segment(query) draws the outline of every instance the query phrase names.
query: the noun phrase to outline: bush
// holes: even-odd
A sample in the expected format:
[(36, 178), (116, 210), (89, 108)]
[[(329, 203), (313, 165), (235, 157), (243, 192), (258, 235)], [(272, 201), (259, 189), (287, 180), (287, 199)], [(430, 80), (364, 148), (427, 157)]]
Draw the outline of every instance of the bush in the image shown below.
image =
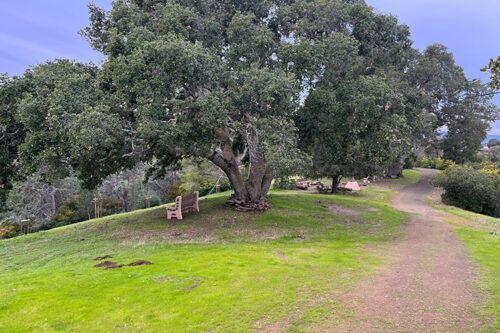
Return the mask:
[(182, 194), (181, 182), (176, 182), (169, 187), (167, 192), (165, 196), (165, 200), (166, 202), (170, 202), (174, 201), (176, 197), (182, 195), (183, 193)]
[(404, 165), (404, 169), (413, 169), (415, 166), (417, 161), (415, 156), (413, 154), (405, 159)]
[(58, 227), (79, 222), (83, 220), (79, 213), (78, 202), (75, 200), (68, 200), (63, 203), (54, 216), (51, 221), (51, 227)]
[(6, 224), (8, 225), (0, 225), (0, 239), (4, 239), (13, 237), (17, 234), (17, 230), (15, 226)]
[(471, 166), (454, 166), (444, 172), (433, 180), (433, 185), (444, 188), (444, 192), (442, 196), (443, 202), (471, 211), (496, 217), (500, 217), (500, 176), (475, 169)]
[(432, 163), (431, 159), (430, 159), (426, 157), (425, 157), (423, 158), (422, 158), (418, 164), (421, 168), (431, 168)]
[(224, 191), (230, 189), (230, 185), (229, 181), (222, 171), (213, 164), (203, 159), (189, 158), (191, 159), (185, 159), (181, 161), (182, 168), (180, 175), (180, 189), (182, 194), (188, 194), (198, 190), (200, 195), (201, 196), (207, 195), (214, 187), (218, 183), (220, 191)]
[(286, 178), (280, 178), (275, 181), (273, 185), (273, 188), (278, 189), (292, 190), (296, 189), (296, 182), (294, 179), (284, 177)]
[(423, 157), (418, 164), (420, 167), (424, 168), (428, 168), (440, 170), (445, 170), (455, 165), (455, 162), (448, 160), (440, 158), (435, 158), (429, 159), (431, 158)]

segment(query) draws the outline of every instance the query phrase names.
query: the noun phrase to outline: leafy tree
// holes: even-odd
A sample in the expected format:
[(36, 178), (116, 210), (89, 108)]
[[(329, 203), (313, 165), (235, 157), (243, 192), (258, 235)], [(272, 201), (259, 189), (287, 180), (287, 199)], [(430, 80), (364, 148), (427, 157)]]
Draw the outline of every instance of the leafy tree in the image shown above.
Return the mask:
[(489, 148), (497, 146), (500, 146), (500, 140), (496, 139), (490, 139), (487, 144), (487, 145)]
[[(408, 27), (398, 24), (397, 19), (391, 16), (377, 14), (362, 2), (354, 2), (352, 6), (343, 5), (339, 2), (318, 2), (308, 2), (307, 10), (315, 13), (330, 12), (336, 5), (338, 14), (335, 23), (321, 28), (326, 36), (313, 43), (301, 36), (297, 38), (299, 47), (295, 47), (286, 54), (300, 76), (308, 93), (303, 106), (297, 113), (295, 118), (300, 131), (301, 147), (313, 155), (313, 175), (332, 178), (332, 190), (335, 191), (342, 176), (357, 176), (383, 172), (393, 161), (402, 167), (405, 155), (420, 132), (425, 119), (419, 119), (419, 112), (411, 99), (413, 92), (405, 74), (417, 53), (411, 46)], [(297, 25), (304, 27), (315, 26), (310, 22), (297, 21)], [(312, 32), (304, 28), (306, 36)], [(323, 8), (327, 3), (332, 7)]]
[(125, 165), (131, 164), (124, 155), (129, 144), (126, 139), (124, 123), (101, 103), (103, 96), (97, 81), (97, 70), (95, 66), (81, 64), (66, 60), (57, 60), (29, 69), (21, 79), (25, 87), (23, 92), (18, 98), (16, 118), (26, 129), (26, 136), (19, 148), (19, 156), (22, 175), (26, 176), (35, 173), (40, 167), (44, 167), (43, 179), (49, 181), (68, 176), (74, 169), (83, 181), (85, 186), (91, 188), (100, 184), (102, 174), (114, 174)]
[(463, 97), (446, 106), (443, 108), (447, 114), (451, 115), (447, 121), (448, 132), (444, 141), (444, 158), (452, 160), (458, 163), (464, 163), (470, 161), (474, 161), (478, 152), (482, 146), (482, 142), (486, 136), (489, 128), (489, 123), (498, 118), (499, 114), (497, 107), (491, 101), (492, 96), (488, 94), (489, 90), (479, 81), (472, 81), (467, 83), (464, 89)]
[(25, 128), (16, 120), (15, 115), (17, 98), (23, 88), (18, 79), (11, 79), (5, 75), (0, 75), (0, 212), (6, 209), (5, 202), (8, 190), (12, 187), (11, 181), (17, 169), (18, 147), (23, 140), (25, 135)]
[(491, 59), (489, 63), (483, 70), (483, 71), (487, 71), (491, 73), (491, 80), (490, 84), (493, 89), (500, 89), (500, 57), (499, 57), (495, 59)]
[(462, 68), (456, 64), (453, 54), (444, 46), (439, 44), (435, 44), (428, 47), (419, 58), (409, 73), (411, 83), (419, 89), (421, 105), (429, 112), (433, 114), (437, 119), (436, 126), (439, 127), (446, 125), (453, 114), (451, 113), (452, 109), (442, 107), (448, 105), (453, 104), (456, 99), (460, 95), (467, 83), (467, 79)]
[(437, 44), (429, 46), (419, 58), (414, 67), (409, 73), (412, 84), (418, 88), (421, 107), (436, 118), (434, 131), (446, 126), (448, 132), (443, 143), (444, 157), (460, 163), (474, 159), (486, 134), (490, 122), (498, 118), (498, 111), (491, 101), (491, 90), (487, 89), (479, 80), (469, 81), (465, 75), (462, 68), (456, 64), (453, 55), (445, 46)]
[[(280, 52), (294, 43), (290, 38), (298, 28), (282, 25), (283, 19), (291, 5), (281, 1), (115, 1), (110, 13), (91, 5), (91, 25), (82, 32), (94, 47), (107, 55), (100, 77), (101, 85), (112, 97), (103, 104), (124, 123), (136, 140), (130, 152), (163, 168), (186, 156), (203, 157), (210, 160), (225, 172), (235, 192), (231, 201), (241, 210), (267, 208), (265, 197), (274, 177), (291, 171), (303, 158), (296, 148), (297, 134), (291, 118), (300, 96), (298, 80), (279, 57)], [(297, 19), (305, 18), (310, 13), (304, 12)], [(311, 40), (317, 36), (309, 35)]]
[[(332, 177), (332, 190), (334, 193), (342, 176), (363, 176), (380, 172), (385, 168), (405, 150), (409, 148), (410, 129), (406, 119), (400, 112), (403, 107), (403, 96), (394, 91), (382, 78), (375, 76), (362, 77), (349, 84), (345, 83), (332, 93), (318, 89), (311, 94), (297, 120), (298, 125), (302, 131), (302, 145), (313, 153), (313, 172), (315, 176), (326, 177)], [(390, 109), (385, 105), (389, 99), (392, 103)]]

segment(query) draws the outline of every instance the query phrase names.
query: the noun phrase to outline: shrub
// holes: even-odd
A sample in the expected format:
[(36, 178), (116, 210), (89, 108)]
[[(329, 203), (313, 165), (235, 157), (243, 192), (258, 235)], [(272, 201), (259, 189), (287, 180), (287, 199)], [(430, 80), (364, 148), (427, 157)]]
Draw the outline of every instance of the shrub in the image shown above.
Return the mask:
[(417, 161), (415, 156), (413, 154), (405, 159), (404, 165), (404, 169), (413, 169), (415, 166)]
[(274, 182), (273, 187), (273, 188), (278, 189), (292, 190), (296, 189), (296, 183), (295, 179), (284, 177), (283, 178), (279, 178)]
[(442, 196), (443, 202), (471, 211), (496, 217), (500, 217), (500, 177), (494, 174), (490, 174), (483, 171), (475, 169), (471, 166), (455, 166), (448, 169), (433, 180), (433, 184), (444, 189)]
[(58, 210), (52, 219), (52, 223), (51, 227), (56, 227), (74, 223), (79, 221), (79, 217), (77, 216), (78, 210), (77, 203), (73, 200), (69, 200), (64, 202)]
[(440, 158), (432, 158), (423, 157), (418, 164), (420, 167), (425, 168), (430, 168), (440, 170), (445, 170), (455, 165), (455, 162), (448, 160)]
[(420, 167), (425, 168), (431, 168), (431, 159), (427, 158), (428, 157), (424, 157), (420, 160), (419, 165)]
[(223, 172), (213, 164), (203, 159), (189, 158), (191, 159), (185, 159), (181, 161), (182, 168), (180, 175), (180, 189), (182, 194), (188, 194), (198, 190), (201, 197), (207, 194), (214, 188), (217, 183), (221, 192), (230, 189), (230, 185), (229, 181)]
[(486, 173), (488, 174), (495, 175), (500, 175), (500, 163), (498, 162), (482, 162), (480, 166), (481, 170)]
[(166, 202), (170, 202), (174, 200), (175, 200), (176, 197), (182, 195), (182, 190), (181, 186), (182, 184), (181, 182), (178, 182), (174, 183), (169, 187), (165, 197)]
[(7, 224), (5, 225), (0, 225), (0, 239), (4, 239), (13, 237), (17, 234), (17, 230), (15, 226)]

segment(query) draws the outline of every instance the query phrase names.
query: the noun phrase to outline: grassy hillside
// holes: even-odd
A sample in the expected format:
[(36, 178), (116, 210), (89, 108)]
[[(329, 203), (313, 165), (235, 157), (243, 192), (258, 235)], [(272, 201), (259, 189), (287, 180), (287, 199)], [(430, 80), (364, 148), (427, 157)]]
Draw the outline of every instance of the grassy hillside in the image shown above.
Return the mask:
[[(0, 332), (51, 332), (64, 331), (87, 332), (245, 332), (264, 327), (282, 318), (291, 311), (301, 311), (296, 327), (328, 308), (334, 308), (335, 304), (318, 299), (318, 295), (349, 287), (361, 277), (373, 273), (382, 260), (373, 250), (400, 236), (400, 225), (407, 220), (407, 215), (392, 209), (389, 203), (391, 189), (373, 188), (359, 194), (335, 196), (306, 194), (290, 191), (278, 191), (271, 194), (272, 210), (261, 214), (237, 213), (223, 205), (226, 194), (216, 195), (202, 200), (200, 214), (190, 214), (184, 221), (167, 221), (162, 207), (108, 217), (0, 242)], [(151, 265), (104, 270), (93, 266), (98, 263), (93, 257), (111, 255), (111, 261), (122, 265), (140, 259), (150, 261)], [(417, 172), (409, 172), (407, 180), (396, 182), (393, 187), (418, 180)]]

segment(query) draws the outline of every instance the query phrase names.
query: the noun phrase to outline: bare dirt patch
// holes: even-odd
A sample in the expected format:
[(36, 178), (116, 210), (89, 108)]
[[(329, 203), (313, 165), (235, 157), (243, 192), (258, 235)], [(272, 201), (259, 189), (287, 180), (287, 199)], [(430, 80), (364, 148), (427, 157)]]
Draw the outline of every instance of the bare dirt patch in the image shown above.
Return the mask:
[(102, 268), (107, 269), (115, 269), (123, 267), (125, 265), (119, 264), (115, 263), (117, 262), (108, 261), (104, 261), (104, 262), (97, 264), (94, 267)]
[(330, 203), (326, 203), (322, 202), (321, 206), (328, 209), (328, 210), (336, 215), (351, 216), (359, 216), (361, 212), (357, 210), (345, 207), (339, 205), (335, 205)]
[[(152, 262), (144, 260), (138, 260), (125, 265), (123, 264), (119, 264), (115, 262), (111, 261), (104, 261), (98, 264), (94, 265), (94, 267), (106, 269), (114, 269), (121, 268), (125, 266), (133, 267), (136, 266), (150, 265), (153, 263)], [(106, 256), (98, 257), (93, 260), (101, 260), (109, 258), (111, 258), (112, 257), (108, 255)], [(102, 259), (97, 259), (97, 258), (101, 258)]]
[(106, 255), (104, 256), (100, 256), (93, 259), (93, 260), (97, 261), (106, 260), (104, 259), (114, 258), (110, 255)]
[(134, 266), (151, 265), (152, 263), (152, 262), (144, 260), (139, 260), (135, 261), (131, 263), (127, 264), (127, 266)]

